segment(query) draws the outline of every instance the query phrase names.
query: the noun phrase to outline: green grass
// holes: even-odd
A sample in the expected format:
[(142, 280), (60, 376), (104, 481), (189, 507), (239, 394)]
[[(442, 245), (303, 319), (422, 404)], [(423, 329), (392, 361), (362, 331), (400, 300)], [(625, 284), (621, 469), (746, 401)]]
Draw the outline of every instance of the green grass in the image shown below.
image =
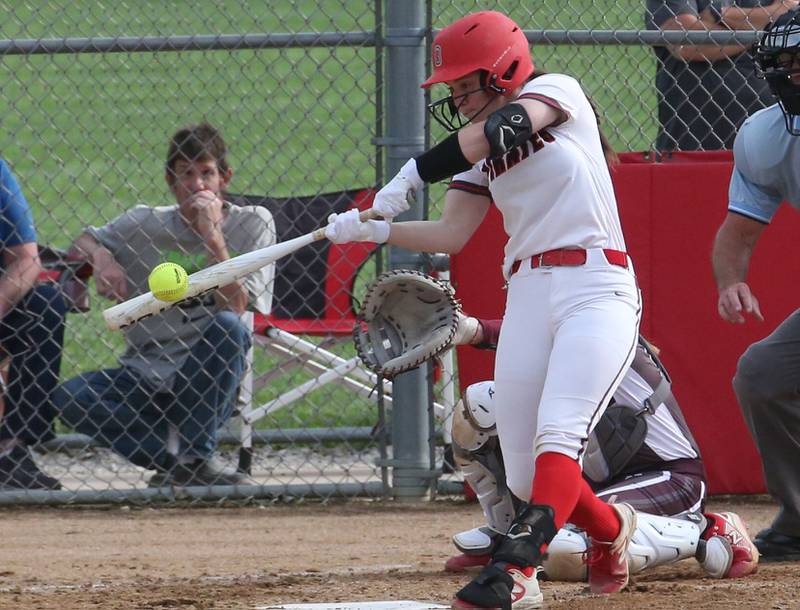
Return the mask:
[[(135, 204), (163, 205), (173, 202), (163, 179), (163, 161), (168, 137), (178, 126), (206, 119), (220, 127), (228, 142), (235, 173), (232, 188), (239, 192), (304, 195), (374, 184), (377, 152), (372, 140), (375, 134), (375, 49), (342, 47), (330, 49), (303, 49), (19, 56), (2, 56), (3, 82), (0, 100), (2, 156), (10, 162), (31, 204), (42, 242), (64, 247), (87, 225), (100, 225)], [(211, 2), (207, 0), (144, 0), (60, 2), (41, 3), (0, 2), (4, 17), (0, 25), (0, 38), (37, 38), (212, 34), (307, 31), (370, 31), (375, 27), (371, 0), (320, 0)], [(598, 104), (613, 146), (622, 150), (647, 149), (655, 134), (654, 63), (650, 49), (637, 47), (536, 46), (532, 52), (538, 66), (575, 75)], [(524, 29), (640, 28), (643, 10), (641, 0), (602, 0), (592, 4), (501, 0), (495, 7), (508, 12)], [(70, 317), (62, 376), (66, 378), (84, 370), (113, 365), (121, 349), (121, 336), (103, 331), (99, 310), (108, 303), (95, 296), (93, 313)], [(344, 390), (324, 389), (298, 407), (281, 411), (262, 425), (370, 425), (376, 418)], [(485, 8), (483, 1), (434, 1), (434, 28), (467, 12)], [(257, 397), (263, 402), (303, 376), (274, 383)], [(439, 214), (441, 189), (433, 189), (432, 215)], [(256, 367), (267, 371), (275, 362), (260, 355)]]

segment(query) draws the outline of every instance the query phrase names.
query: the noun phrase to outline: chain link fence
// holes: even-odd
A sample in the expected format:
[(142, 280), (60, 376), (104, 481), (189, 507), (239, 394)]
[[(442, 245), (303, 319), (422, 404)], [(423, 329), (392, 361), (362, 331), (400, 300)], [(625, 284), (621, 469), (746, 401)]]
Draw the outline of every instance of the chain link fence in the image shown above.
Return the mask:
[[(97, 293), (97, 259), (93, 278), (62, 256), (87, 227), (101, 228), (135, 206), (172, 206), (178, 196), (165, 165), (169, 140), (179, 127), (206, 122), (218, 128), (227, 143), (230, 168), (229, 201), (270, 211), (242, 223), (241, 241), (258, 240), (260, 219), (272, 217), (271, 239), (281, 240), (320, 226), (331, 212), (365, 204), (387, 173), (384, 98), (393, 94), (384, 68), (388, 41), (385, 11), (397, 3), (361, 0), (288, 0), (281, 2), (169, 2), (146, 0), (133, 3), (89, 2), (3, 3), (5, 19), (0, 25), (2, 153), (30, 205), (40, 245), (52, 248), (41, 283), (74, 289), (87, 282), (89, 306), (79, 301), (67, 315), (60, 368), (58, 360), (59, 329), (60, 317), (34, 311), (32, 321), (7, 330), (26, 344), (16, 348), (5, 335), (5, 420), (0, 442), (0, 502), (81, 502), (268, 497), (391, 496), (392, 390), (357, 368), (346, 330), (365, 285), (386, 264), (379, 250), (317, 247), (277, 265), (270, 325), (262, 314), (243, 318), (254, 339), (233, 402), (221, 396), (222, 376), (240, 373), (230, 365), (220, 372), (204, 360), (188, 367), (176, 356), (177, 378), (195, 388), (205, 371), (216, 394), (192, 398), (173, 413), (180, 381), (154, 385), (143, 376), (115, 403), (104, 393), (105, 411), (65, 418), (46, 396), (54, 386), (91, 371), (114, 369), (125, 347), (122, 333), (106, 332), (100, 312), (111, 303)], [(713, 133), (719, 126), (707, 117), (733, 117), (719, 102), (726, 81), (707, 91), (708, 80), (687, 81), (684, 74), (656, 87), (657, 70), (674, 61), (682, 42), (716, 47), (753, 42), (753, 30), (660, 34), (646, 15), (653, 2), (603, 0), (590, 4), (500, 0), (490, 7), (510, 14), (530, 35), (536, 67), (575, 75), (595, 102), (613, 147), (629, 151), (681, 148), (719, 148), (725, 138), (688, 143), (667, 133), (667, 110), (678, 117), (678, 131), (693, 132), (689, 117), (694, 112)], [(448, 434), (444, 423), (458, 393), (451, 359), (424, 374), (434, 389), (427, 478), (442, 492), (460, 489), (456, 477), (441, 477)], [(197, 244), (178, 235), (155, 256), (128, 234), (111, 243), (101, 231), (91, 233), (100, 245), (139, 257), (139, 275), (168, 250), (177, 252), (192, 271), (209, 263)], [(441, 0), (408, 2), (423, 8), (421, 41), (430, 42), (430, 32), (466, 13), (487, 8), (483, 2)], [(204, 344), (207, 354), (220, 353), (218, 339), (208, 339), (208, 313), (178, 341), (186, 348)], [(427, 207), (430, 217), (440, 213), (443, 187), (432, 186)], [(681, 101), (676, 91), (684, 87), (701, 90), (711, 102)], [(197, 430), (211, 431), (220, 443), (212, 450)], [(157, 347), (180, 352), (165, 335)], [(731, 51), (730, 67), (747, 71)], [(749, 72), (740, 86), (754, 88)], [(727, 96), (742, 101), (744, 88)], [(431, 125), (432, 141), (444, 135)], [(715, 74), (723, 64), (705, 62)], [(106, 388), (112, 375), (100, 377)]]

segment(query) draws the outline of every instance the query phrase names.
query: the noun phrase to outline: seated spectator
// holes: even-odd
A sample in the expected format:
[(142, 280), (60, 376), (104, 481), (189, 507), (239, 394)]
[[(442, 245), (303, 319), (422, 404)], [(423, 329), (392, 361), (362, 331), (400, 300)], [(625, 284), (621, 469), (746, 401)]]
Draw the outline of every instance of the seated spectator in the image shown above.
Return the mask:
[[(232, 484), (243, 481), (243, 474), (222, 464), (215, 455), (217, 432), (233, 411), (251, 339), (249, 330), (239, 317), (248, 307), (269, 313), (274, 266), (270, 265), (243, 279), (133, 325), (125, 331), (126, 347), (119, 367), (84, 373), (60, 385), (53, 398), (64, 422), (140, 466), (158, 471), (150, 480), (150, 486)], [(179, 129), (170, 140), (166, 163), (166, 181), (178, 204), (160, 207), (137, 206), (101, 227), (89, 227), (73, 244), (71, 255), (84, 257), (92, 263), (98, 293), (119, 302), (148, 290), (148, 273), (158, 264), (168, 260), (182, 265), (189, 273), (245, 252), (273, 244), (275, 238), (274, 221), (266, 209), (258, 207), (235, 207), (224, 200), (232, 174), (223, 137), (212, 125), (202, 124)], [(167, 449), (171, 431), (177, 432), (178, 448), (177, 456)]]
[(0, 238), (2, 274), (0, 278), (0, 349), (3, 358), (11, 358), (4, 399), (5, 413), (0, 424), (0, 489), (61, 489), (59, 481), (41, 472), (34, 461), (28, 447), (53, 438), (53, 410), (49, 397), (58, 382), (62, 350), (66, 307), (57, 287), (50, 283), (36, 284), (42, 268), (38, 253), (37, 238), (29, 206), (15, 178), (4, 161), (0, 160)]
[[(656, 76), (659, 129), (655, 147), (658, 151), (731, 149), (738, 126), (746, 117), (775, 102), (765, 82), (756, 76), (753, 57), (748, 48), (740, 44), (722, 45), (713, 44), (691, 45), (654, 46), (658, 64)], [(735, 2), (722, 0), (646, 0), (646, 27), (651, 30), (760, 30), (788, 10), (798, 5), (798, 0), (739, 0)]]

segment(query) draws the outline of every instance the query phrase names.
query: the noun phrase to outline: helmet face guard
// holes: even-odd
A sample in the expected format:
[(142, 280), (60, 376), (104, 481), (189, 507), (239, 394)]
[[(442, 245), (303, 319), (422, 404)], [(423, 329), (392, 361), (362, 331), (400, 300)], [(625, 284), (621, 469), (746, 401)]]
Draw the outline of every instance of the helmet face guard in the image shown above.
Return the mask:
[(457, 131), (471, 122), (471, 119), (465, 117), (459, 113), (456, 103), (452, 95), (451, 95), (432, 102), (428, 104), (427, 109), (435, 120), (448, 131), (452, 132)]
[(800, 135), (800, 11), (790, 11), (781, 16), (764, 34), (755, 48), (755, 56), (758, 75), (766, 80), (771, 92), (778, 98), (787, 130), (791, 135)]
[[(450, 132), (457, 131), (472, 122), (475, 117), (467, 117), (460, 113), (459, 108), (467, 96), (483, 91), (487, 91), (496, 94), (500, 94), (492, 85), (482, 84), (486, 81), (485, 74), (481, 74), (481, 80), (482, 86), (478, 88), (455, 97), (452, 94), (448, 96), (434, 101), (428, 104), (427, 108), (433, 118), (441, 125)], [(492, 102), (492, 96), (480, 110), (475, 113), (476, 117)]]

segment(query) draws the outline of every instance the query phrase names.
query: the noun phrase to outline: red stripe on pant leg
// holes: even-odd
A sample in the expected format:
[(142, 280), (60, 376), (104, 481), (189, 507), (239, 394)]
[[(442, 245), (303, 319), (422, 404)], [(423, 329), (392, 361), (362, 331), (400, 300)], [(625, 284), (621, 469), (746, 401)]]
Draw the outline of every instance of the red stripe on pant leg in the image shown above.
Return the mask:
[(555, 515), (555, 523), (557, 530), (564, 526), (578, 501), (580, 492), (580, 484), (583, 480), (580, 466), (577, 461), (566, 455), (554, 452), (546, 452), (537, 456), (535, 464), (535, 473), (532, 488), (531, 503), (548, 505), (553, 508)]
[(570, 523), (586, 531), (593, 539), (603, 541), (614, 541), (620, 532), (620, 523), (618, 515), (614, 509), (595, 495), (586, 481), (581, 479), (579, 498), (569, 519)]

